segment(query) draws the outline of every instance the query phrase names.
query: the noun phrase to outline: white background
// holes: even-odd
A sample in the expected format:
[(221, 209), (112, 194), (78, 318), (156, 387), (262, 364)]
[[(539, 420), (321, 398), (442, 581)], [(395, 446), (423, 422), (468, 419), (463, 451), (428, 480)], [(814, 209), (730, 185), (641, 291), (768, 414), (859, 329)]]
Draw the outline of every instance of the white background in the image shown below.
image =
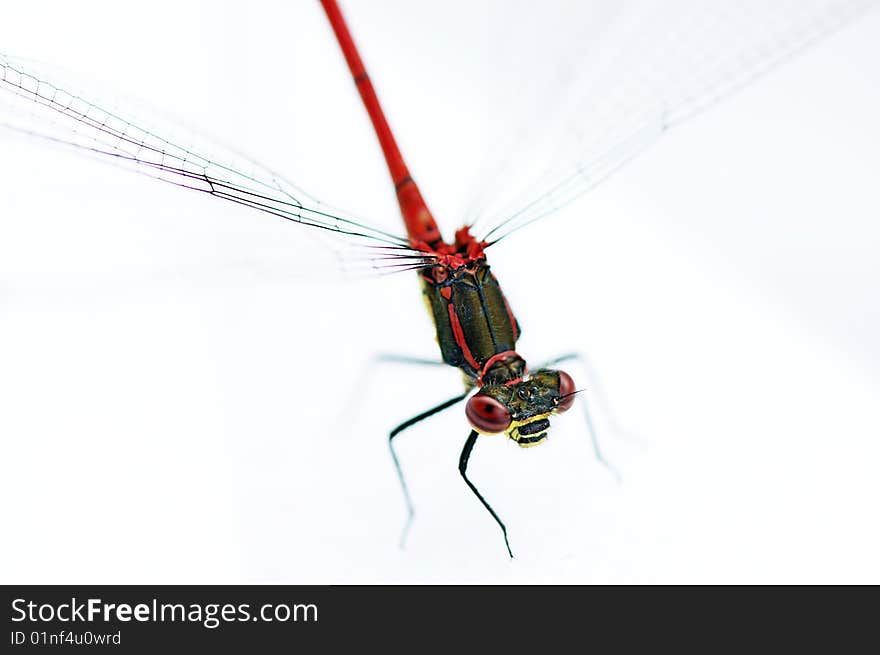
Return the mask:
[[(363, 377), (370, 356), (378, 352), (437, 354), (413, 275), (342, 285), (302, 273), (308, 252), (294, 226), (5, 133), (0, 138), (0, 578), (4, 583), (445, 582), (880, 582), (877, 500), (880, 495), (880, 336), (878, 190), (880, 15), (874, 12), (670, 135), (575, 206), (497, 247), (491, 260), (525, 331), (519, 348), (532, 362), (574, 349), (588, 351), (622, 431), (600, 416), (603, 445), (624, 479), (620, 485), (595, 461), (577, 414), (556, 419), (549, 444), (528, 451), (489, 436), (480, 440), (471, 461), (471, 475), (507, 522), (516, 559), (508, 561), (497, 528), (460, 480), (455, 466), (469, 427), (455, 408), (401, 437), (400, 450), (418, 512), (407, 550), (396, 548), (404, 510), (384, 438), (392, 425), (460, 391), (460, 376), (453, 370), (384, 369)], [(396, 208), (378, 148), (317, 2), (32, 3), (2, 10), (0, 50), (58, 63), (138, 97), (267, 162), (316, 195), (396, 227)], [(436, 215), (452, 226), (487, 124), (499, 119), (484, 97), (492, 79), (484, 11), (452, 3), (352, 2), (344, 8), (415, 175)]]

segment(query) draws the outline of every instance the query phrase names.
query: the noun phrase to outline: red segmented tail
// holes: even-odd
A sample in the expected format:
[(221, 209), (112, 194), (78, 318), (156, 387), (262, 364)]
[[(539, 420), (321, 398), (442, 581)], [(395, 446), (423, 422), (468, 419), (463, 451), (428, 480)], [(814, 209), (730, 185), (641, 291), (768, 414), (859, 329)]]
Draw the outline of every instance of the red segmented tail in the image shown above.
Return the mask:
[(441, 240), (439, 229), (409, 172), (397, 145), (381, 107), (379, 101), (342, 14), (335, 0), (320, 0), (334, 31), (378, 138), (392, 178), (408, 235), (411, 241), (433, 244)]

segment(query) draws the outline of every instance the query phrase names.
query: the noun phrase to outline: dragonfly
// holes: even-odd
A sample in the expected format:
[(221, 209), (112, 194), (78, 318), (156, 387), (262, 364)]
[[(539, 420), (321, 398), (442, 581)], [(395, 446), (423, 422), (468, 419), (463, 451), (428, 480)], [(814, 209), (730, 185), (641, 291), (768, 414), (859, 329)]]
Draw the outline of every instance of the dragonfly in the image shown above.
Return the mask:
[[(525, 228), (575, 202), (667, 132), (867, 10), (874, 3), (862, 1), (825, 1), (766, 8), (760, 3), (726, 6), (726, 11), (704, 10), (698, 2), (672, 5), (681, 16), (681, 29), (659, 37), (652, 32), (652, 15), (673, 10), (646, 3), (620, 15), (608, 6), (600, 23), (618, 35), (621, 43), (642, 45), (635, 55), (623, 48), (604, 50), (585, 61), (591, 68), (577, 88), (582, 92), (560, 109), (560, 134), (547, 140), (546, 156), (532, 179), (514, 183), (523, 190), (505, 204), (477, 203), (465, 225), (445, 240), (401, 154), (343, 16), (335, 0), (321, 0), (381, 145), (407, 233), (399, 235), (316, 199), (272, 169), (219, 147), (192, 147), (143, 125), (123, 112), (109, 110), (8, 56), (1, 56), (3, 98), (13, 106), (8, 127), (196, 192), (291, 222), (297, 227), (353, 245), (348, 264), (381, 272), (416, 272), (432, 319), (443, 362), (462, 371), (464, 391), (400, 424), (388, 434), (391, 454), (407, 506), (406, 534), (415, 511), (394, 445), (396, 437), (415, 424), (463, 401), (470, 430), (459, 456), (459, 472), (466, 485), (500, 528), (507, 554), (513, 557), (505, 523), (466, 473), (474, 447), (481, 435), (502, 434), (524, 448), (546, 442), (552, 417), (573, 407), (579, 391), (571, 375), (554, 367), (579, 355), (564, 355), (531, 370), (517, 348), (521, 327), (487, 261), (487, 252)], [(503, 181), (511, 161), (501, 156), (490, 179)], [(597, 456), (601, 457), (588, 411), (585, 415)]]

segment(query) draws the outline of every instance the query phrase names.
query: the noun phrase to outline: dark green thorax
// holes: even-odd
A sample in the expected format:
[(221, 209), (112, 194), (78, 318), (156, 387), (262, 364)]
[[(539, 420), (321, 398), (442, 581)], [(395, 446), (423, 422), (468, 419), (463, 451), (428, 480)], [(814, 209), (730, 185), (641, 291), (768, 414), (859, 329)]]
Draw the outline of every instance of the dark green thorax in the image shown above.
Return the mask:
[(477, 384), (481, 385), (491, 379), (502, 382), (521, 377), (525, 372), (525, 363), (515, 352), (516, 342), (520, 334), (519, 326), (499, 285), (489, 266), (481, 259), (459, 268), (439, 267), (424, 269), (420, 275), (423, 293), (435, 324), (437, 337), (444, 362), (459, 368)]

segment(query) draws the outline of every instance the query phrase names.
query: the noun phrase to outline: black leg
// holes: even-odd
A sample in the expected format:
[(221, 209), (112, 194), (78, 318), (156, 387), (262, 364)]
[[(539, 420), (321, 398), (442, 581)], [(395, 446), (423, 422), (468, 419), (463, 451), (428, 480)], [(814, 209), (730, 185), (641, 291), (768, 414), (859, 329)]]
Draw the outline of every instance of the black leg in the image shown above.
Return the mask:
[(464, 446), (460, 456), (459, 466), (459, 470), (463, 479), (483, 505), (489, 512), (501, 528), (503, 534), (506, 547), (510, 557), (513, 558), (512, 552), (508, 540), (506, 527), (494, 510), (483, 497), (472, 482), (467, 477), (466, 472), (470, 456), (479, 434), (476, 430), (472, 430)]
[(437, 360), (420, 358), (390, 353), (381, 353), (376, 355), (372, 358), (374, 363), (397, 363), (411, 365), (436, 366), (448, 366), (445, 362)]
[[(355, 380), (353, 388), (357, 391), (368, 387), (378, 365), (395, 364), (446, 367), (445, 363), (438, 360), (425, 359), (396, 354), (383, 353), (373, 355), (368, 362), (365, 362)], [(345, 406), (337, 415), (333, 424), (332, 432), (336, 434), (347, 433), (351, 424), (356, 422), (356, 418), (360, 412), (364, 394), (356, 392), (350, 395)]]
[[(581, 407), (596, 458), (615, 478), (619, 483), (622, 479), (617, 469), (605, 459), (599, 445), (599, 440), (594, 425), (587, 398), (585, 394), (578, 394), (577, 401)], [(577, 361), (586, 372), (593, 382), (597, 396), (602, 399), (604, 395), (598, 382), (597, 377), (585, 356), (580, 353), (567, 353), (542, 364), (540, 368), (551, 367), (566, 361)], [(608, 405), (604, 401), (602, 405)], [(616, 426), (612, 420), (616, 432)]]
[(470, 391), (467, 391), (405, 421), (392, 430), (389, 435), (389, 447), (397, 474), (404, 496), (407, 508), (407, 518), (400, 539), (400, 546), (404, 547), (407, 535), (414, 517), (414, 507), (409, 492), (394, 446), (393, 439), (404, 430), (421, 421), (463, 400)]

